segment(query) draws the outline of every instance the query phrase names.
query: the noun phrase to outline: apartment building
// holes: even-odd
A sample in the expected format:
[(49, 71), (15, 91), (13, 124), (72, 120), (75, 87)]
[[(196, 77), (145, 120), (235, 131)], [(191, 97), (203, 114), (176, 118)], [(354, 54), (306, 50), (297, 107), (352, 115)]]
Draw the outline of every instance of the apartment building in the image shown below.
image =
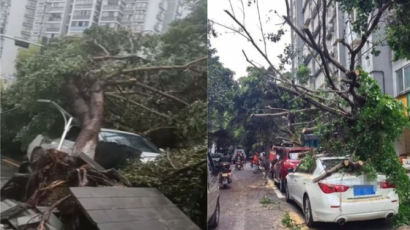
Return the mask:
[[(403, 102), (404, 107), (410, 108), (410, 61), (402, 60), (394, 61), (392, 51), (385, 40), (385, 32), (383, 26), (369, 37), (369, 43), (364, 46), (358, 58), (359, 64), (378, 82), (383, 93), (388, 94)], [(326, 18), (327, 27), (326, 36), (326, 42), (330, 55), (343, 65), (347, 67), (350, 63), (348, 49), (336, 40), (343, 38), (348, 43), (353, 43), (360, 39), (352, 30), (348, 18), (351, 16), (341, 11), (340, 7), (335, 1), (331, 1), (331, 3), (328, 7)], [(296, 72), (297, 68), (302, 64), (306, 66), (311, 70), (311, 74), (308, 85), (311, 89), (317, 89), (324, 85), (325, 79), (322, 68), (320, 68), (320, 59), (317, 53), (311, 51), (292, 29), (291, 34), (292, 43), (295, 50), (296, 54), (292, 62), (292, 72)], [(290, 7), (292, 20), (298, 28), (308, 27), (317, 41), (321, 35), (319, 25), (321, 18), (322, 1), (303, 0), (292, 0)], [(406, 130), (396, 143), (396, 150), (398, 154), (406, 153), (410, 154), (410, 130)], [(337, 69), (333, 67), (330, 72), (340, 80), (344, 76)], [(376, 56), (371, 54), (373, 44), (379, 44), (374, 47), (381, 52)]]
[[(125, 28), (136, 32), (153, 33), (158, 34), (166, 32), (171, 22), (184, 16), (183, 0), (0, 0), (0, 34), (6, 34), (10, 36), (28, 40), (34, 42), (43, 43), (52, 38), (67, 35), (79, 35), (86, 29), (94, 25), (108, 26), (112, 28)], [(15, 61), (19, 47), (15, 46), (14, 41), (0, 36), (0, 74), (2, 78), (14, 80), (15, 72)]]
[(99, 23), (101, 9), (103, 0), (73, 0), (71, 15), (70, 20), (67, 27), (68, 27), (67, 34), (71, 35), (80, 34), (85, 30), (93, 25), (98, 25)]

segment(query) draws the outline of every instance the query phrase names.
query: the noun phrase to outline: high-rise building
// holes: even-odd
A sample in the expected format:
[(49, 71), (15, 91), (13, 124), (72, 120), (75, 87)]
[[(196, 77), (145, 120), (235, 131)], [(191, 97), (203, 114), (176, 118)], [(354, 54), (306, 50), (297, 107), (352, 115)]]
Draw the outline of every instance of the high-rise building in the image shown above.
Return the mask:
[[(98, 25), (99, 23), (101, 8), (103, 0), (73, 0), (73, 5), (71, 13), (71, 18), (68, 24), (68, 34), (72, 35), (82, 33), (86, 29), (94, 25)], [(108, 1), (103, 1), (106, 2)]]
[[(298, 0), (290, 0), (291, 17), (295, 25), (299, 28), (308, 27), (316, 41), (320, 39), (325, 39), (330, 55), (336, 60), (344, 66), (348, 66), (350, 62), (348, 49), (338, 41), (343, 38), (348, 44), (353, 44), (361, 40), (352, 30), (348, 20), (349, 15), (341, 10), (339, 4), (334, 1), (328, 6), (326, 17), (327, 29), (326, 34), (326, 38), (321, 38), (322, 34), (320, 28), (321, 22), (322, 1), (318, 1), (308, 0), (304, 1)], [(385, 33), (383, 24), (380, 24), (380, 29), (374, 33), (369, 38), (369, 43), (366, 43), (359, 55), (357, 60), (362, 68), (369, 73), (378, 82), (383, 93), (388, 94), (403, 102), (405, 107), (410, 108), (410, 61), (403, 60), (393, 61), (393, 52), (385, 41)], [(292, 72), (295, 73), (298, 67), (303, 64), (311, 70), (311, 75), (307, 85), (312, 89), (317, 89), (324, 85), (325, 81), (325, 77), (322, 71), (320, 58), (318, 54), (310, 49), (296, 33), (292, 29), (291, 34), (292, 43), (296, 54), (292, 61)], [(397, 154), (406, 153), (410, 153), (410, 130), (406, 129), (395, 145)], [(338, 71), (335, 67), (331, 68), (331, 74), (340, 80), (345, 75)], [(379, 44), (373, 47), (380, 51), (379, 55), (370, 54), (374, 44)]]
[[(12, 37), (20, 38), (29, 40), (33, 42), (44, 43), (50, 38), (68, 35), (79, 35), (86, 29), (94, 25), (108, 26), (114, 28), (125, 28), (136, 32), (163, 33), (168, 29), (168, 25), (173, 21), (182, 17), (183, 5), (183, 0), (0, 0), (0, 34), (5, 34)], [(14, 45), (14, 41), (10, 39), (6, 39), (2, 36), (0, 39), (0, 58), (1, 62), (0, 73), (3, 78), (12, 79), (15, 74), (15, 61), (19, 48)]]

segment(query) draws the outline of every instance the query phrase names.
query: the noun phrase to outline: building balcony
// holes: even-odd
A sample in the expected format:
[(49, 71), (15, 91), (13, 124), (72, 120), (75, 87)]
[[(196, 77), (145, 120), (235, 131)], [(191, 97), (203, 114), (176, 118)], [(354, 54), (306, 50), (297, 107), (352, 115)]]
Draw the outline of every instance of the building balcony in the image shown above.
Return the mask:
[(114, 16), (115, 17), (106, 16), (105, 17), (101, 17), (101, 21), (120, 21), (119, 18)]
[(74, 8), (77, 9), (91, 9), (93, 5), (88, 3), (83, 4), (79, 3), (77, 4), (75, 4)]
[(91, 15), (84, 15), (86, 16), (82, 15), (76, 15), (78, 16), (73, 16), (72, 19), (89, 19)]
[(46, 28), (46, 32), (59, 32), (60, 30), (60, 28), (52, 27), (48, 27), (50, 28)]
[(49, 7), (47, 10), (47, 12), (60, 12), (64, 11), (64, 7)]
[(103, 5), (102, 9), (105, 10), (112, 10), (121, 11), (123, 10), (123, 6), (121, 5)]

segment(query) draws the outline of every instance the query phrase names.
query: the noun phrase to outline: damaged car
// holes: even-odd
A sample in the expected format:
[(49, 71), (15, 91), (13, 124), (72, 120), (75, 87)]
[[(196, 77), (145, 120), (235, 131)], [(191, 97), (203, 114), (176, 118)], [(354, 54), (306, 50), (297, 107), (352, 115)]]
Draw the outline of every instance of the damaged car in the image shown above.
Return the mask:
[[(305, 164), (306, 158), (302, 159), (302, 161), (296, 169), (288, 174), (286, 178), (286, 201), (292, 200), (303, 210), (305, 221), (308, 226), (312, 226), (315, 222), (335, 222), (343, 226), (346, 222), (378, 219), (383, 219), (390, 221), (394, 215), (398, 213), (399, 204), (399, 200), (394, 184), (389, 183), (385, 175), (378, 174), (376, 180), (370, 180), (360, 172), (343, 168), (329, 175), (328, 172), (337, 165), (343, 162), (350, 162), (347, 157), (330, 157), (322, 156), (312, 160), (313, 163)], [(321, 176), (326, 175), (326, 178)]]
[[(102, 128), (98, 135), (98, 141), (95, 154), (95, 161), (105, 168), (119, 168), (123, 167), (127, 160), (132, 159), (140, 160), (141, 162), (145, 163), (153, 160), (161, 154), (161, 151), (152, 143), (143, 137), (134, 133), (111, 129)], [(30, 161), (33, 151), (38, 148), (49, 149), (57, 149), (60, 142), (61, 138), (52, 139), (39, 134), (28, 146), (27, 156)], [(80, 131), (79, 127), (72, 127), (68, 133), (61, 146), (61, 151), (71, 153), (74, 148), (75, 141)]]
[[(160, 155), (162, 151), (144, 137), (134, 133), (111, 129), (101, 128), (98, 136), (98, 140), (95, 152), (94, 160), (105, 168), (114, 168), (118, 169), (124, 167), (128, 159), (129, 160), (138, 160), (144, 163), (154, 160)], [(43, 99), (39, 99), (38, 102), (50, 104), (60, 112), (64, 120), (64, 130), (61, 137), (52, 138), (41, 135), (37, 135), (32, 142), (28, 145), (27, 152), (27, 157), (30, 162), (34, 151), (41, 149), (45, 150), (52, 149), (56, 149), (65, 152), (69, 154), (73, 152), (75, 142), (81, 130), (77, 120), (60, 106), (56, 103), (50, 100)], [(75, 126), (71, 124), (76, 123)]]

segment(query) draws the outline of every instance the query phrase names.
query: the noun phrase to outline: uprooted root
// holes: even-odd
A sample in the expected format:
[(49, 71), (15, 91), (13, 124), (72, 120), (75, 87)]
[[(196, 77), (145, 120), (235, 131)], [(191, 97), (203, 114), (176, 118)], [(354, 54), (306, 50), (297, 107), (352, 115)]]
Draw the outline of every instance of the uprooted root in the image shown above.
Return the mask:
[[(34, 154), (30, 163), (30, 167), (32, 171), (29, 175), (19, 175), (25, 179), (20, 178), (12, 182), (7, 184), (2, 188), (1, 193), (2, 199), (10, 198), (16, 199), (15, 193), (17, 192), (24, 195), (17, 196), (19, 201), (26, 202), (30, 207), (45, 206), (51, 207), (51, 210), (57, 207), (62, 215), (74, 216), (81, 212), (79, 206), (70, 194), (69, 187), (92, 186), (127, 186), (127, 181), (120, 176), (115, 170), (109, 170), (99, 171), (84, 162), (81, 158), (68, 155), (68, 154), (52, 149), (54, 150), (38, 151)], [(42, 220), (37, 229), (43, 229), (50, 215), (50, 212), (43, 213)]]

